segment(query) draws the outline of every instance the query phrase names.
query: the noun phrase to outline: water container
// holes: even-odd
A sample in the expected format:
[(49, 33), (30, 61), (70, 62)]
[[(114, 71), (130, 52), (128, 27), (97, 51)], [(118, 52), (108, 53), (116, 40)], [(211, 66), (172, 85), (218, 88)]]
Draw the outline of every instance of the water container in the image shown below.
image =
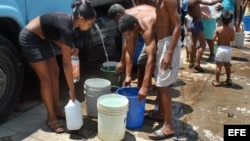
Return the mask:
[(79, 57), (74, 55), (71, 56), (72, 69), (73, 75), (73, 79), (74, 83), (78, 82), (80, 79), (80, 66)]
[(109, 62), (104, 62), (101, 68), (102, 76), (102, 78), (106, 79), (110, 81), (112, 86), (116, 86), (120, 87), (122, 85), (121, 74), (117, 75), (119, 74), (116, 74), (115, 69), (116, 71), (116, 67), (118, 63), (119, 62), (111, 61), (107, 61)]
[(243, 20), (244, 24), (244, 31), (250, 31), (250, 16), (244, 16)]
[(107, 94), (99, 97), (97, 101), (98, 119), (98, 138), (104, 141), (120, 141), (124, 139), (126, 130), (126, 121), (128, 109), (128, 103), (129, 103), (128, 99), (124, 96), (116, 94)]
[(101, 78), (89, 78), (91, 79), (87, 79), (84, 84), (84, 89), (86, 104), (86, 108), (87, 116), (92, 117), (97, 117), (97, 100), (101, 95), (108, 94), (111, 92), (111, 82), (109, 80)]
[(71, 101), (70, 99), (69, 101), (65, 107), (63, 108), (65, 108), (66, 120), (67, 129), (70, 130), (78, 130), (82, 127), (83, 123), (82, 114), (81, 104), (76, 98), (73, 103), (72, 99)]
[(127, 97), (129, 101), (129, 110), (127, 114), (126, 125), (127, 128), (132, 129), (138, 128), (142, 126), (144, 121), (145, 105), (146, 100), (144, 99), (143, 101), (139, 102), (137, 96), (138, 96), (139, 88), (137, 87), (124, 87), (117, 89), (116, 93)]
[(245, 34), (244, 32), (235, 32), (234, 41), (233, 42), (233, 46), (239, 47), (240, 48), (244, 46), (244, 42)]

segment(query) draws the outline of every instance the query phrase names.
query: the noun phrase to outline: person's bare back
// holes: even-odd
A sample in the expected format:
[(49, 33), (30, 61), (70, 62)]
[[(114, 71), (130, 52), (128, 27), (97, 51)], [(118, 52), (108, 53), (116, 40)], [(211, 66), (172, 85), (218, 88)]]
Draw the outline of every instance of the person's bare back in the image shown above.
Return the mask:
[(228, 25), (224, 25), (224, 26), (219, 27), (216, 29), (216, 33), (215, 33), (217, 36), (217, 41), (219, 46), (230, 46), (230, 42), (234, 40), (234, 29), (232, 28)]
[(189, 0), (188, 5), (188, 11), (189, 15), (193, 18), (194, 21), (201, 21), (202, 17), (200, 6), (200, 2), (196, 0)]
[[(153, 26), (154, 26), (156, 18), (155, 8), (151, 6), (147, 5), (143, 4), (145, 5), (139, 5), (126, 10), (125, 11), (126, 14), (133, 15), (138, 21), (140, 25), (143, 30), (141, 31), (146, 31), (150, 28), (151, 31)], [(142, 35), (143, 37), (143, 32)]]

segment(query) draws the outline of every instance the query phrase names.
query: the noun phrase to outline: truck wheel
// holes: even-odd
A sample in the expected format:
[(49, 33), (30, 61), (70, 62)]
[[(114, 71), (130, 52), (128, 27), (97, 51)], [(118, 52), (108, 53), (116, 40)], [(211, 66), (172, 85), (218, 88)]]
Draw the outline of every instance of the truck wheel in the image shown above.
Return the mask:
[(17, 49), (11, 42), (4, 38), (4, 37), (0, 36), (0, 124), (1, 124), (7, 120), (9, 115), (17, 100), (21, 91), (23, 84), (23, 66), (21, 62), (20, 56), (18, 53)]

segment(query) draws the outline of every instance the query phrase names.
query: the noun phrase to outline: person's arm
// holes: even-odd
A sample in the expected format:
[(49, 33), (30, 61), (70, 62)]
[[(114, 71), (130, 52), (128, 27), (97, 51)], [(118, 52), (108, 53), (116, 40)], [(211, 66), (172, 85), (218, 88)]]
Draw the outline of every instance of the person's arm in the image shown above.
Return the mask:
[(164, 2), (165, 2), (166, 9), (168, 12), (171, 24), (172, 26), (173, 24), (173, 29), (172, 38), (169, 45), (167, 53), (164, 58), (162, 62), (161, 63), (161, 68), (163, 69), (167, 69), (171, 68), (171, 64), (174, 51), (177, 45), (177, 43), (179, 40), (181, 33), (181, 23), (178, 14), (178, 10), (175, 1), (169, 1), (165, 0)]
[(125, 46), (123, 42), (122, 45), (123, 43), (121, 58), (119, 63), (117, 64), (116, 68), (115, 72), (116, 70), (116, 74), (119, 74), (124, 71), (125, 65), (125, 60), (126, 48), (126, 44)]
[(125, 79), (123, 83), (123, 86), (129, 86), (131, 82), (132, 78), (132, 74), (133, 62), (134, 54), (136, 46), (136, 44), (138, 37), (134, 37), (136, 36), (131, 34), (127, 36), (126, 35), (124, 43), (125, 47), (125, 57), (124, 55), (125, 59), (126, 67), (125, 72), (126, 74)]
[(148, 90), (150, 86), (153, 72), (154, 67), (154, 63), (156, 54), (156, 42), (154, 38), (154, 32), (151, 26), (149, 30), (148, 28), (143, 34), (143, 37), (146, 47), (145, 46), (147, 56), (147, 60), (145, 68), (145, 73), (143, 78), (142, 85), (139, 91), (138, 100), (140, 101), (145, 98), (148, 94)]
[(222, 2), (222, 0), (199, 0), (200, 4), (208, 5), (212, 5)]
[(248, 2), (248, 0), (246, 0), (243, 4), (243, 8), (245, 8), (247, 6)]
[(72, 66), (71, 62), (72, 48), (60, 42), (56, 41), (55, 43), (61, 48), (62, 52), (62, 58), (64, 74), (68, 85), (69, 91), (69, 95), (71, 100), (74, 101), (76, 98), (75, 90), (75, 86), (73, 80)]
[(240, 8), (241, 4), (241, 0), (235, 0), (235, 5), (236, 15), (234, 16), (236, 16), (235, 20), (236, 18), (235, 23), (235, 30), (236, 32), (240, 32), (240, 20), (241, 16), (240, 13), (241, 15)]

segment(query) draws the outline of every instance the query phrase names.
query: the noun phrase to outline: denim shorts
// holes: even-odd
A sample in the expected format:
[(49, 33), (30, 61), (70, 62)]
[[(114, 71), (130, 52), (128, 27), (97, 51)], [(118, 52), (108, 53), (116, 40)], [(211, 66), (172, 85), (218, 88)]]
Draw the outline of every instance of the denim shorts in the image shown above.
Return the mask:
[(193, 21), (191, 25), (191, 29), (192, 33), (197, 34), (204, 31), (203, 23), (201, 21), (199, 22), (195, 22)]
[(57, 55), (61, 54), (61, 49), (58, 47), (53, 45), (53, 43), (49, 40), (45, 39), (41, 39), (39, 36), (25, 28), (21, 31), (21, 32), (19, 36), (19, 42), (21, 51), (25, 59), (29, 62), (33, 63), (38, 62), (49, 59), (50, 58)]

